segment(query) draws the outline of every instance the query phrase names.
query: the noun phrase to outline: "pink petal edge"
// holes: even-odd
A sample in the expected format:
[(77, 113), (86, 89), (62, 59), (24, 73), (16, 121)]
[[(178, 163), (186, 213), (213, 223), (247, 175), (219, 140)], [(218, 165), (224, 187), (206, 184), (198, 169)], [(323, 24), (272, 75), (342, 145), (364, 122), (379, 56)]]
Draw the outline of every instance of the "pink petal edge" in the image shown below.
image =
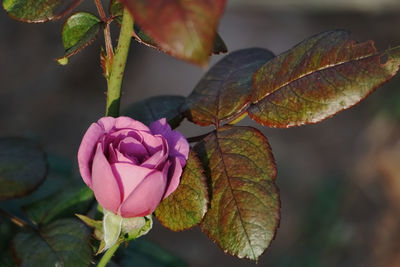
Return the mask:
[(100, 143), (98, 143), (95, 155), (93, 160), (92, 171), (92, 189), (98, 202), (99, 202), (102, 207), (110, 211), (117, 213), (121, 203), (121, 193), (119, 177), (115, 177), (111, 167), (104, 155)]

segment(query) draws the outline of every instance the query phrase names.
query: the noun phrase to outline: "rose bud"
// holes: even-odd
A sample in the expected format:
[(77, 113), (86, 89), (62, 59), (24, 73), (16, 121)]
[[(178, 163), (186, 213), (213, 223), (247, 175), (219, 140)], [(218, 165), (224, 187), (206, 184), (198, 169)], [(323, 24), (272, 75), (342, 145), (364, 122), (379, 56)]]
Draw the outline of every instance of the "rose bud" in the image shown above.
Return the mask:
[(78, 152), (79, 169), (84, 182), (92, 189), (99, 204), (105, 209), (124, 218), (141, 217), (151, 214), (162, 200), (167, 197), (178, 187), (183, 167), (185, 166), (189, 151), (189, 144), (183, 135), (177, 131), (171, 129), (165, 118), (154, 122), (148, 127), (140, 122), (128, 117), (104, 117), (91, 125), (84, 136)]

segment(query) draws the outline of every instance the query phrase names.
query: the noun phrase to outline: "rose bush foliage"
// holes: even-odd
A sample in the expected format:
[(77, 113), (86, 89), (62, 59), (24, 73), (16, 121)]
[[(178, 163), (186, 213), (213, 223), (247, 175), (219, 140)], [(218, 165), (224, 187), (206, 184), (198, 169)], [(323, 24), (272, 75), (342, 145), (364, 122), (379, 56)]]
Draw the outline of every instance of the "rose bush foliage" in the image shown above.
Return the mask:
[(148, 127), (140, 122), (128, 117), (103, 117), (89, 127), (82, 140), (78, 153), (79, 170), (84, 181), (93, 191), (97, 200), (103, 208), (126, 218), (145, 216), (151, 214), (162, 200), (168, 196), (178, 187), (183, 167), (185, 166), (189, 151), (189, 145), (184, 136), (176, 130), (172, 130), (164, 118), (152, 123)]

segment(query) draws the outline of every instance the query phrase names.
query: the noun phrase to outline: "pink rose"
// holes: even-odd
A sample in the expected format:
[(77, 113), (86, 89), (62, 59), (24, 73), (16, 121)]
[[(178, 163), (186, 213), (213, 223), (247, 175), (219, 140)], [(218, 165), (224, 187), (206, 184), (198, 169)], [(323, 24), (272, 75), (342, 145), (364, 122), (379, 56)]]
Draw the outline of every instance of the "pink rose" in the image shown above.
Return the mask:
[(78, 152), (78, 160), (80, 172), (84, 181), (93, 191), (97, 200), (103, 208), (126, 218), (146, 216), (154, 211), (162, 199), (166, 198), (178, 187), (182, 170), (186, 163), (189, 151), (189, 144), (183, 135), (177, 131), (172, 131), (165, 118), (154, 122), (148, 127), (140, 122), (127, 117), (105, 117), (90, 126), (84, 136)]

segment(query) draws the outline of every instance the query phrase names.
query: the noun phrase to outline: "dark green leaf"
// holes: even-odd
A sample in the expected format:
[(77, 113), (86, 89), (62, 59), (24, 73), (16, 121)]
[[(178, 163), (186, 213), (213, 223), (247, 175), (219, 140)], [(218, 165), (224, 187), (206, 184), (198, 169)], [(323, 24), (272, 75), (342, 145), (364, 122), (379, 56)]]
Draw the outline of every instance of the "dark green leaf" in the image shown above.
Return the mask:
[(172, 128), (176, 128), (180, 123), (182, 121), (183, 117), (180, 111), (180, 107), (185, 102), (185, 98), (181, 96), (169, 95), (162, 96), (158, 96), (149, 98), (142, 101), (131, 104), (125, 111), (124, 114), (135, 119), (140, 121), (148, 126), (152, 122), (165, 117)]
[(65, 50), (65, 53), (62, 59), (69, 57), (79, 52), (84, 48), (94, 41), (98, 33), (103, 26), (103, 24), (98, 17), (86, 12), (80, 12), (72, 15), (68, 18), (64, 24), (62, 32), (62, 39)]
[(226, 45), (221, 36), (217, 33), (214, 40), (213, 47), (213, 54), (217, 54), (224, 53), (228, 52), (228, 49)]
[(267, 50), (259, 48), (250, 48), (233, 52), (226, 56), (211, 68), (198, 83), (193, 91), (186, 100), (185, 109), (185, 114), (189, 120), (201, 125), (220, 124), (220, 122), (236, 116), (246, 109), (250, 102), (250, 94), (252, 86), (252, 77), (255, 71), (261, 67), (265, 62), (273, 58), (273, 54)]
[(38, 187), (43, 181), (47, 172), (47, 165), (44, 152), (34, 143), (27, 139), (12, 137), (7, 138), (0, 138), (0, 199), (7, 199), (24, 196), (30, 193)]
[(81, 267), (90, 265), (92, 252), (89, 241), (90, 233), (84, 224), (75, 219), (62, 219), (42, 227), (39, 231), (27, 230), (18, 233), (13, 240), (13, 248), (16, 256), (19, 261), (21, 266), (42, 266), (40, 267), (68, 266)]
[(170, 0), (165, 1), (151, 0), (121, 0), (122, 4), (127, 7), (140, 26), (162, 50), (171, 55), (178, 58), (202, 65), (206, 64), (213, 49), (213, 44), (220, 16), (221, 16), (225, 6), (225, 0), (217, 0), (213, 1), (207, 0), (188, 1)]
[(124, 267), (132, 266), (149, 267), (184, 267), (188, 265), (177, 257), (164, 249), (153, 243), (144, 239), (139, 239), (129, 243), (129, 246), (124, 250), (120, 261), (119, 262), (119, 266)]
[(83, 0), (2, 0), (3, 8), (7, 11), (8, 15), (17, 20), (28, 22), (46, 22), (50, 20), (56, 20), (61, 18), (68, 13), (79, 4)]
[(93, 191), (81, 182), (79, 184), (75, 183), (67, 185), (61, 190), (45, 198), (23, 207), (23, 209), (33, 222), (37, 224), (46, 224), (56, 219), (73, 216), (76, 213), (85, 213), (89, 209), (93, 199)]
[(10, 247), (10, 243), (17, 228), (15, 224), (12, 224), (9, 218), (6, 218), (1, 215), (0, 216), (0, 266), (5, 267), (9, 267), (16, 266), (16, 264), (13, 259), (12, 252)]
[(206, 183), (206, 179), (204, 176), (202, 167), (197, 157), (193, 151), (190, 151), (188, 160), (185, 168), (183, 172), (179, 186), (169, 197), (162, 201), (160, 205), (156, 208), (155, 214), (158, 220), (166, 227), (174, 231), (180, 231), (188, 229), (198, 224), (202, 219), (207, 210), (208, 194)]
[(211, 193), (211, 204), (201, 224), (201, 229), (225, 251), (240, 258), (244, 257), (255, 260), (264, 252), (274, 237), (279, 224), (280, 203), (278, 189), (275, 183), (276, 169), (272, 153), (267, 140), (257, 129), (246, 127), (224, 126), (209, 135), (194, 147), (197, 152), (210, 179)]
[(356, 104), (397, 73), (399, 68), (400, 60), (400, 46), (381, 53), (377, 52), (372, 41), (359, 44), (349, 38), (349, 33), (342, 31), (330, 31), (315, 36), (302, 42), (290, 50), (269, 61), (256, 72), (253, 78), (252, 105), (248, 110), (249, 116), (259, 123), (272, 127), (289, 127), (312, 123), (316, 123)]

